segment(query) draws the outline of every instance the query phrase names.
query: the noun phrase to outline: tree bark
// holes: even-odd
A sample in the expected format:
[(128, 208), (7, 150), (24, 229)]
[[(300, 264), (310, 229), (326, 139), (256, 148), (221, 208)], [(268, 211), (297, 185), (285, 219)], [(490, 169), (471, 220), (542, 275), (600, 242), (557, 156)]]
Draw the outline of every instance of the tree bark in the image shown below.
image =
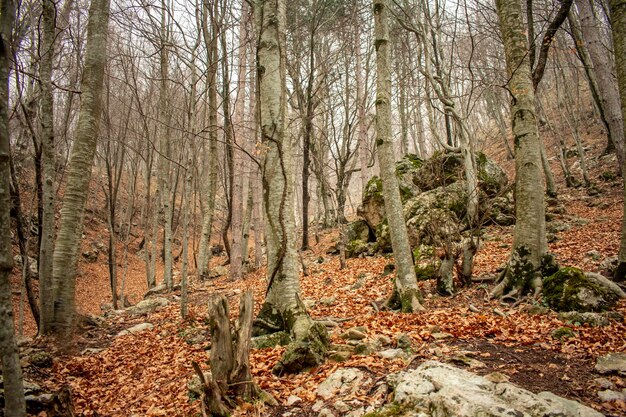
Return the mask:
[(51, 332), (58, 336), (69, 336), (74, 324), (75, 309), (75, 295), (78, 255), (82, 232), (82, 225), (99, 130), (102, 102), (103, 79), (107, 55), (107, 40), (110, 4), (109, 0), (95, 0), (90, 4), (87, 41), (85, 52), (85, 61), (82, 85), (81, 103), (75, 138), (68, 169), (66, 188), (56, 244), (53, 257), (53, 273), (54, 317)]
[(508, 89), (511, 99), (512, 127), (515, 147), (516, 175), (515, 189), (516, 195), (516, 222), (512, 252), (504, 278), (492, 292), (492, 296), (511, 295), (521, 295), (524, 291), (533, 290), (536, 294), (541, 288), (541, 276), (540, 269), (542, 258), (546, 253), (544, 194), (542, 189), (541, 144), (538, 132), (533, 82), (528, 53), (528, 45), (519, 0), (496, 0), (496, 7), (499, 18), (509, 78)]
[(22, 417), (26, 415), (23, 385), (22, 372), (16, 340), (14, 322), (13, 318), (10, 275), (13, 265), (11, 245), (10, 196), (10, 166), (9, 113), (9, 74), (11, 66), (10, 56), (15, 7), (13, 0), (2, 0), (0, 7), (0, 151), (0, 357), (2, 365), (2, 373), (4, 381), (4, 394), (5, 402), (4, 409), (6, 417)]
[[(610, 139), (614, 145), (618, 162), (618, 168), (621, 173), (624, 163), (624, 142), (625, 138), (623, 118), (621, 112), (621, 106), (618, 85), (615, 75), (614, 65), (603, 41), (604, 36), (600, 33), (598, 20), (595, 14), (590, 0), (575, 0), (580, 16), (580, 25), (584, 41), (593, 65), (593, 71), (596, 77), (601, 106), (608, 126)], [(616, 51), (615, 60), (619, 59)]]
[[(612, 29), (615, 57), (615, 61), (618, 79), (619, 90), (621, 99), (621, 109), (623, 119), (626, 119), (626, 0), (611, 0), (610, 5)], [(623, 204), (623, 215), (621, 237), (618, 258), (618, 266), (615, 273), (615, 281), (623, 282), (626, 278), (626, 204)], [(626, 181), (624, 181), (624, 196), (626, 199)], [(626, 172), (626, 166), (624, 166), (622, 172)]]
[(285, 131), (286, 118), (285, 23), (285, 0), (259, 0), (255, 5), (255, 14), (258, 34), (257, 57), (261, 137), (263, 150), (262, 174), (268, 262), (267, 272), (268, 286), (265, 301), (255, 321), (255, 334), (271, 333), (280, 330), (290, 331), (294, 340), (274, 369), (275, 372), (296, 372), (306, 367), (320, 365), (323, 361), (329, 341), (325, 328), (311, 320), (300, 298), (299, 264), (296, 246), (294, 203), (294, 169), (292, 159), (292, 146)]
[(376, 144), (378, 152), (378, 159), (383, 187), (383, 195), (396, 267), (396, 274), (394, 294), (390, 298), (390, 305), (397, 307), (406, 312), (413, 312), (423, 310), (421, 303), (421, 294), (417, 285), (412, 255), (410, 248), (398, 183), (395, 171), (395, 162), (391, 129), (391, 89), (389, 31), (388, 26), (388, 0), (374, 0), (373, 5), (375, 24), (375, 38), (377, 78), (376, 101)]

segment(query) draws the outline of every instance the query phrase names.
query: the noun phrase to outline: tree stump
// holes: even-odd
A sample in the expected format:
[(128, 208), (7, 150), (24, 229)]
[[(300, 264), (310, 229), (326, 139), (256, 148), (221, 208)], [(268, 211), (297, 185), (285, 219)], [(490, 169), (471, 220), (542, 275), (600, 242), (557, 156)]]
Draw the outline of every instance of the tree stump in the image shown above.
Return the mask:
[(251, 400), (257, 397), (260, 393), (260, 389), (252, 379), (249, 364), (250, 341), (252, 333), (253, 311), (253, 297), (252, 290), (248, 290), (241, 296), (240, 301), (239, 319), (232, 325), (229, 319), (229, 308), (227, 299), (222, 295), (213, 295), (209, 301), (209, 321), (212, 345), (210, 361), (211, 371), (211, 378), (207, 381), (198, 364), (194, 362), (193, 366), (201, 381), (203, 392), (201, 400), (203, 416), (208, 415), (223, 417), (230, 415), (229, 408), (234, 407), (236, 399)]

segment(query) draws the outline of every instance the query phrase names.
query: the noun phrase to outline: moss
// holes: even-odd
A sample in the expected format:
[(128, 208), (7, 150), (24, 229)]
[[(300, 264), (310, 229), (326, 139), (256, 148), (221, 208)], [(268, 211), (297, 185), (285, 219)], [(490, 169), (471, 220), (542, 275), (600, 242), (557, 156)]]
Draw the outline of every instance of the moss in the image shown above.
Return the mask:
[(531, 253), (527, 246), (521, 245), (514, 250), (508, 265), (509, 283), (507, 290), (514, 288), (519, 288), (522, 294), (528, 291), (536, 273), (536, 268), (528, 257)]
[(578, 334), (570, 328), (568, 327), (560, 327), (556, 329), (551, 333), (552, 338), (559, 340), (568, 339), (574, 337), (576, 337)]
[(357, 257), (362, 254), (367, 252), (369, 248), (368, 244), (362, 240), (356, 239), (347, 243), (346, 248), (346, 258), (352, 258)]
[(314, 322), (307, 330), (305, 335), (297, 339), (289, 345), (281, 358), (273, 369), (273, 374), (294, 373), (310, 368), (321, 365), (326, 357), (330, 343), (329, 337), (325, 327), (322, 323)]
[(402, 294), (399, 294), (401, 303), (401, 312), (407, 313), (411, 313), (415, 312), (416, 305), (415, 304), (415, 300), (419, 301), (419, 303), (423, 303), (423, 299), (420, 291), (416, 288), (410, 288), (405, 290)]
[(272, 348), (277, 345), (284, 346), (288, 345), (292, 341), (289, 333), (282, 331), (274, 333), (255, 337), (251, 340), (252, 347), (257, 349)]
[(377, 176), (373, 176), (367, 183), (363, 200), (372, 199), (379, 202), (384, 202), (382, 191), (382, 182), (381, 178)]
[(416, 411), (408, 406), (399, 404), (394, 402), (395, 403), (390, 404), (379, 410), (368, 413), (362, 416), (365, 417), (400, 417), (408, 415), (412, 415)]
[(416, 277), (418, 281), (423, 281), (436, 278), (437, 276), (437, 272), (433, 264), (429, 264), (423, 267), (416, 264), (415, 269)]
[[(610, 296), (604, 288), (598, 285), (587, 278), (582, 270), (572, 267), (566, 267), (560, 269), (554, 274), (544, 280), (543, 287), (543, 294), (545, 302), (553, 309), (559, 311), (576, 311), (580, 312), (599, 311), (603, 311), (609, 306)], [(586, 293), (593, 294), (594, 301), (598, 300), (592, 304), (585, 302), (584, 298)]]
[(266, 302), (262, 305), (261, 309), (256, 318), (253, 325), (253, 331), (252, 336), (255, 337), (272, 334), (281, 330), (285, 330), (288, 328), (283, 317), (277, 309), (275, 309), (271, 303)]
[(605, 171), (600, 174), (600, 178), (602, 181), (609, 182), (614, 181), (617, 177), (615, 173), (610, 171)]

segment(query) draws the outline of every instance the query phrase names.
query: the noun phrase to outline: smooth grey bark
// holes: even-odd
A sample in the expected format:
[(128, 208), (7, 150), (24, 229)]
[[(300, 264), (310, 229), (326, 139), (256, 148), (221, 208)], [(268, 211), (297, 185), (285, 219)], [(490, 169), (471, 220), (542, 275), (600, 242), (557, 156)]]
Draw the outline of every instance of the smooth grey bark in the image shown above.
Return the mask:
[(83, 78), (81, 88), (81, 102), (74, 143), (71, 153), (68, 169), (66, 186), (53, 259), (53, 275), (54, 317), (51, 331), (57, 336), (68, 336), (72, 330), (76, 313), (75, 295), (78, 255), (81, 239), (84, 213), (97, 143), (102, 107), (102, 96), (104, 73), (107, 56), (107, 45), (110, 4), (109, 0), (93, 0), (90, 6)]
[(381, 178), (383, 186), (383, 195), (396, 267), (395, 287), (389, 301), (390, 305), (398, 307), (405, 312), (414, 312), (423, 310), (420, 300), (421, 294), (417, 285), (412, 255), (405, 222), (398, 183), (395, 171), (395, 163), (391, 125), (391, 90), (389, 30), (388, 25), (389, 13), (387, 0), (373, 0), (373, 7), (375, 26), (375, 39), (377, 79), (376, 98), (376, 144)]
[(14, 20), (15, 6), (12, 0), (2, 0), (0, 7), (0, 152), (0, 355), (4, 385), (4, 396), (5, 400), (4, 413), (6, 417), (22, 417), (26, 415), (21, 364), (16, 341), (12, 307), (12, 296), (10, 276), (13, 265), (11, 245), (10, 196), (10, 176), (9, 105), (9, 74), (11, 66), (11, 40)]
[[(215, 204), (215, 195), (217, 188), (217, 139), (218, 135), (217, 114), (218, 110), (217, 93), (217, 58), (218, 52), (217, 33), (209, 31), (208, 20), (210, 15), (214, 14), (208, 1), (203, 0), (202, 4), (203, 12), (201, 27), (204, 42), (207, 49), (207, 89), (209, 109), (208, 119), (209, 125), (209, 151), (206, 160), (205, 190), (204, 194), (206, 199), (204, 209), (199, 249), (198, 270), (198, 275), (202, 277), (207, 275), (211, 256), (210, 247), (210, 242)], [(216, 1), (213, 6), (216, 7)]]
[[(622, 117), (626, 120), (626, 0), (610, 0), (611, 26), (612, 32), (616, 66), (621, 104)], [(615, 273), (615, 281), (623, 282), (626, 278), (626, 204), (623, 204), (623, 214), (620, 245), (618, 257), (618, 266)], [(624, 181), (624, 196), (626, 199), (626, 181)], [(622, 172), (626, 172), (626, 166), (624, 166)]]
[[(261, 138), (263, 149), (262, 178), (268, 265), (267, 270), (268, 286), (265, 300), (254, 324), (255, 334), (289, 330), (294, 340), (274, 371), (298, 372), (304, 367), (318, 365), (323, 361), (329, 341), (325, 328), (312, 322), (300, 297), (299, 265), (296, 244), (294, 201), (294, 184), (293, 147), (286, 132), (286, 98), (285, 39), (285, 0), (258, 0), (255, 5), (255, 15), (258, 35), (257, 60)], [(299, 361), (291, 362), (289, 354), (297, 351), (309, 353)]]
[(543, 257), (547, 252), (547, 245), (545, 233), (545, 219), (544, 194), (542, 189), (541, 142), (539, 137), (532, 75), (528, 53), (528, 42), (523, 21), (522, 10), (519, 0), (495, 0), (503, 42), (509, 80), (507, 88), (511, 97), (511, 112), (515, 149), (516, 173), (515, 189), (516, 197), (516, 220), (512, 251), (507, 268), (502, 280), (490, 294), (495, 297), (503, 295), (517, 297), (530, 290), (539, 293), (542, 284), (540, 269)]
[(604, 37), (599, 30), (600, 23), (595, 14), (590, 0), (576, 0), (575, 4), (578, 8), (580, 20), (580, 26), (585, 44), (592, 62), (597, 82), (599, 96), (602, 108), (609, 130), (609, 135), (616, 152), (618, 163), (618, 168), (621, 172), (624, 162), (624, 142), (625, 138), (623, 118), (621, 112), (621, 105), (617, 80), (615, 76), (614, 62), (607, 50)]
[(53, 0), (43, 0), (42, 5), (42, 21), (43, 25), (40, 52), (40, 84), (41, 96), (40, 101), (41, 111), (40, 115), (41, 127), (41, 169), (42, 173), (40, 242), (38, 264), (40, 317), (39, 330), (41, 334), (46, 334), (52, 326), (53, 312), (52, 276), (55, 229), (55, 158), (54, 111), (54, 104), (52, 88), (52, 75), (53, 59), (55, 55), (55, 22), (56, 8)]

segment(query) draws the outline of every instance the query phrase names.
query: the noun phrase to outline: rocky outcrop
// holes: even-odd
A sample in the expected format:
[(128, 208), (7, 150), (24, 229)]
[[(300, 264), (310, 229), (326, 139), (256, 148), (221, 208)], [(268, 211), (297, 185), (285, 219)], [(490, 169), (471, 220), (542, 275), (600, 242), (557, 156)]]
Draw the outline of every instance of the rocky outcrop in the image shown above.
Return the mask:
[[(474, 417), (478, 416), (501, 417), (517, 416), (522, 417), (544, 417), (549, 416), (572, 417), (602, 417), (600, 413), (574, 401), (559, 397), (549, 392), (533, 393), (507, 382), (493, 382), (486, 378), (444, 363), (429, 360), (413, 370), (400, 372), (389, 376), (386, 381), (393, 390), (393, 403), (374, 414), (380, 416), (392, 415), (397, 416), (447, 417)], [(392, 409), (394, 414), (389, 413)]]
[[(464, 176), (463, 159), (461, 153), (447, 153), (439, 152), (427, 160), (422, 160), (413, 155), (408, 155), (396, 163), (396, 174), (398, 179), (410, 243), (414, 248), (424, 245), (437, 247), (445, 243), (462, 241), (461, 232), (469, 228), (466, 219), (466, 209), (468, 202), (468, 194)], [(382, 182), (376, 175), (368, 183), (357, 213), (362, 218), (348, 225), (347, 256), (352, 257), (375, 251), (390, 252), (391, 246), (382, 193)], [(506, 225), (514, 224), (512, 193), (506, 189), (508, 181), (505, 173), (497, 164), (481, 153), (477, 153), (480, 217), (486, 221)]]

